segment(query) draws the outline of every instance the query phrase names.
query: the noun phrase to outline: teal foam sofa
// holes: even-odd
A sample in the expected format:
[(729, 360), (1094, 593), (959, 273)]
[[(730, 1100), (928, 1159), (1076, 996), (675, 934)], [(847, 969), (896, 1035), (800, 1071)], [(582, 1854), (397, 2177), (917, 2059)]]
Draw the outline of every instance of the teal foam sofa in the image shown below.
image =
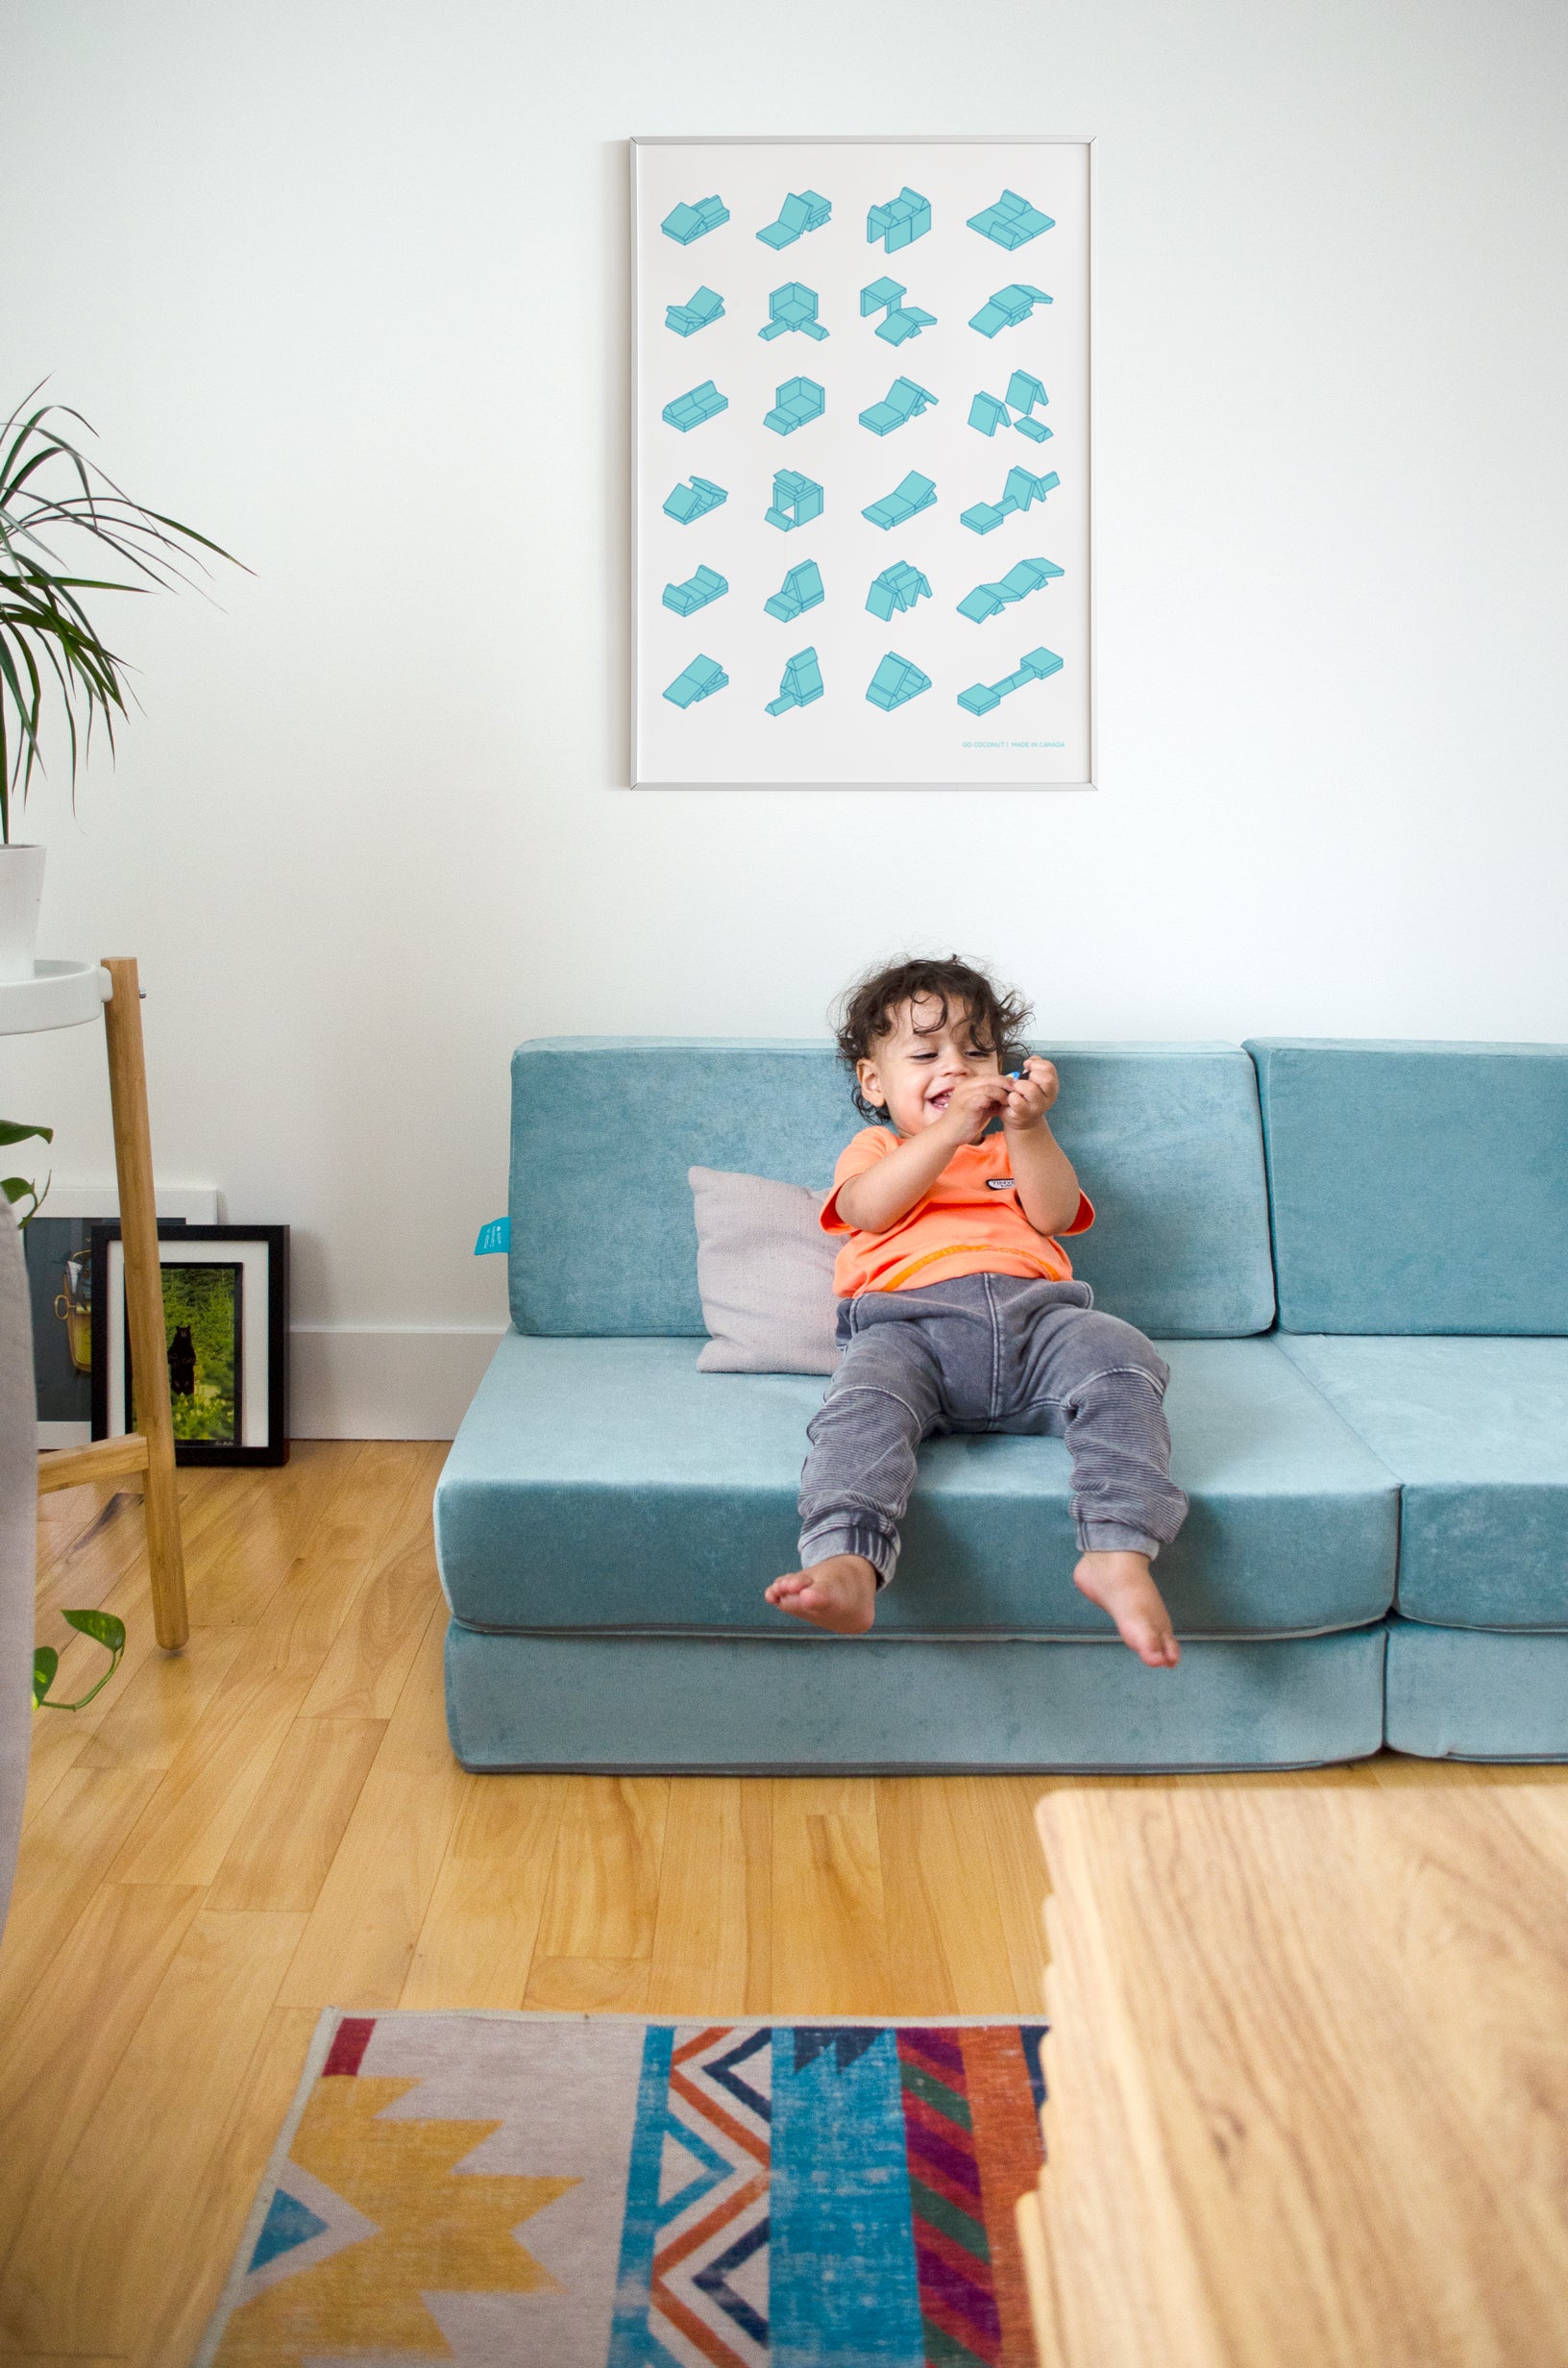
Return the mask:
[(1398, 1482), (1401, 1516), (1395, 1604), (1388, 1623), (1385, 1739), (1394, 1750), (1425, 1757), (1506, 1761), (1568, 1761), (1568, 1047), (1263, 1039), (1252, 1044), (1267, 1147), (1281, 1349)]
[(1181, 1770), (1304, 1766), (1356, 1759), (1379, 1749), (1485, 1759), (1568, 1759), (1568, 1050), (1305, 1042), (1050, 1047), (1064, 1080), (1057, 1125), (1099, 1213), (1072, 1253), (1100, 1304), (1148, 1331), (1170, 1365), (1174, 1471), (1191, 1500), (1187, 1526), (1157, 1566), (1184, 1649), (1176, 1672), (1147, 1671), (1073, 1587), (1067, 1453), (1059, 1440), (939, 1438), (924, 1448), (898, 1573), (870, 1638), (841, 1640), (796, 1624), (763, 1601), (767, 1581), (795, 1564), (796, 1488), (821, 1376), (699, 1373), (702, 1322), (688, 1168), (699, 1164), (822, 1187), (857, 1121), (831, 1047), (818, 1043), (573, 1038), (524, 1044), (512, 1059), (510, 1328), (461, 1426), (435, 1494), (436, 1547), (450, 1608), (446, 1685), (453, 1749), (471, 1770), (730, 1771)]

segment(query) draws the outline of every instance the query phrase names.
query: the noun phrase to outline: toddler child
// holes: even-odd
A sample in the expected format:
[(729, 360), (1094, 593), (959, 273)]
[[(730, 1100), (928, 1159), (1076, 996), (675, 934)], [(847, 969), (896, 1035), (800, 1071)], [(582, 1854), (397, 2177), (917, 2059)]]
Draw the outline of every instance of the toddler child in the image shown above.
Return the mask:
[(1180, 1651), (1149, 1565), (1181, 1527), (1188, 1500), (1169, 1479), (1169, 1437), (1162, 1405), (1169, 1369), (1140, 1332), (1093, 1307), (1057, 1237), (1087, 1230), (1094, 1214), (1046, 1120), (1060, 1089), (1055, 1068), (1016, 1042), (1029, 1017), (1028, 1005), (955, 956), (947, 961), (914, 959), (875, 972), (845, 997), (837, 1040), (868, 1124), (841, 1153), (821, 1224), (845, 1240), (835, 1264), (840, 1362), (812, 1424), (800, 1493), (800, 1570), (773, 1581), (766, 1599), (794, 1616), (844, 1635), (870, 1629), (877, 1591), (893, 1578), (920, 1441), (934, 1434), (997, 1431), (1063, 1435), (1071, 1452), (1078, 1589), (1112, 1616), (1122, 1639), (1151, 1668), (1175, 1666)]

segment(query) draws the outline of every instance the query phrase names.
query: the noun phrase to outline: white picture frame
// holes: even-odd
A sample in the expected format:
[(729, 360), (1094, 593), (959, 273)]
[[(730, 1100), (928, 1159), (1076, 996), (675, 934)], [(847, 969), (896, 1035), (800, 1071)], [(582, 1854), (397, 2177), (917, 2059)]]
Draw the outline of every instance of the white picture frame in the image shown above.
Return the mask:
[(1026, 135), (958, 138), (635, 138), (631, 144), (632, 350), (631, 787), (712, 787), (1093, 788), (1096, 746), (1092, 481), (1094, 169), (1092, 138)]

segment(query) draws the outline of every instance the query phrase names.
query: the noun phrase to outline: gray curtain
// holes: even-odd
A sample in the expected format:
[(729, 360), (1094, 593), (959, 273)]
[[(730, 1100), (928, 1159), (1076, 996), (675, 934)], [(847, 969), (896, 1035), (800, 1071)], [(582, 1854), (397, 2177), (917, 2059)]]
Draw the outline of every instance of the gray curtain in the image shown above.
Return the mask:
[(37, 1424), (29, 1296), (21, 1238), (9, 1203), (0, 1197), (0, 1928), (4, 1923), (13, 1877), (31, 1740), (31, 1674), (34, 1627), (37, 1520)]

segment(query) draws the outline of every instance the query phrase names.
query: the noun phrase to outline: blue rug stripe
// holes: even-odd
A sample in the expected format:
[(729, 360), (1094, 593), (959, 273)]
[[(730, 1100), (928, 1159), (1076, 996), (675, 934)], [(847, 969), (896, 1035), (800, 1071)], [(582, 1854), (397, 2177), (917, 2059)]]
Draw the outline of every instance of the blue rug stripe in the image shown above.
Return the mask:
[(669, 2084), (675, 2033), (673, 2025), (649, 2024), (646, 2031), (628, 2173), (607, 2368), (680, 2368), (651, 2334), (649, 2328), (649, 2288), (656, 2239), (662, 2216), (658, 2200)]
[(771, 2283), (769, 2314), (772, 2368), (922, 2368), (925, 2354), (911, 2232), (911, 2199), (905, 2151), (896, 2031), (854, 2032), (846, 2044), (806, 2028), (796, 2048), (775, 2043), (773, 2054)]

